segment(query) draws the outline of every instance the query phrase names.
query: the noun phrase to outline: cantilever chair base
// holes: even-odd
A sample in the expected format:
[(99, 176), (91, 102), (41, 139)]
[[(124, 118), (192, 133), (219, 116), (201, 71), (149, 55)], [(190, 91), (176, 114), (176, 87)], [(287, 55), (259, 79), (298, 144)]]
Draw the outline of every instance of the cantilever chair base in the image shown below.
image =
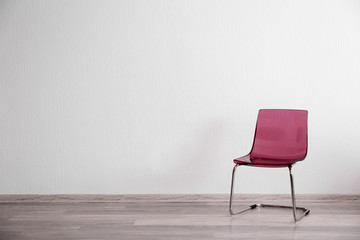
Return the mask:
[[(240, 214), (249, 210), (256, 209), (254, 208), (262, 207), (266, 208), (267, 207), (282, 208), (286, 208), (293, 209), (293, 206), (274, 205), (273, 205), (267, 204), (254, 204), (237, 212), (233, 212), (231, 208), (230, 213), (231, 215), (235, 215)], [(304, 213), (298, 217), (295, 217), (294, 220), (295, 222), (299, 222), (303, 217), (308, 215), (310, 213), (310, 209), (308, 209), (301, 207), (296, 207), (296, 210), (302, 210)]]
[[(296, 202), (294, 188), (292, 171), (292, 166), (290, 165), (288, 166), (289, 170), (291, 187), (292, 201), (292, 206), (275, 205), (265, 204), (254, 204), (237, 212), (234, 212), (232, 208), (233, 196), (234, 181), (235, 177), (235, 172), (239, 164), (236, 164), (233, 169), (232, 176), (231, 190), (230, 197), (229, 211), (231, 215), (235, 215), (240, 214), (249, 210), (256, 209), (254, 208), (262, 207), (267, 208), (265, 207), (280, 208), (286, 208), (293, 209), (293, 218), (295, 222), (296, 223), (301, 220), (304, 216), (306, 216), (310, 213), (310, 209), (302, 208), (304, 207), (296, 207)], [(297, 216), (296, 211), (298, 210), (302, 210), (303, 214), (299, 216)]]

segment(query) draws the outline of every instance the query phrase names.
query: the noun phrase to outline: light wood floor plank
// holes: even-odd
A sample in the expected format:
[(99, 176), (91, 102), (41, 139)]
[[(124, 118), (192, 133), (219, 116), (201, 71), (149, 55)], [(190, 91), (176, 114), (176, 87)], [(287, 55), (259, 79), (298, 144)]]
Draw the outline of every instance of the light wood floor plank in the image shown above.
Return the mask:
[[(201, 202), (199, 199), (191, 201), (192, 197), (185, 201), (185, 197), (181, 197), (176, 201), (165, 200), (175, 198), (168, 195), (163, 197), (158, 196), (155, 200), (151, 200), (150, 196), (139, 197), (128, 200), (124, 198), (120, 201), (108, 202), (105, 197), (103, 202), (69, 201), (65, 202), (53, 201), (1, 201), (0, 206), (0, 240), (37, 239), (166, 239), (289, 239), (360, 239), (360, 199), (354, 196), (336, 197), (303, 196), (297, 203), (311, 209), (310, 215), (305, 217), (297, 224), (293, 223), (291, 210), (266, 208), (255, 209), (240, 215), (230, 216), (228, 212), (228, 202), (220, 200), (218, 196), (207, 198), (201, 195)], [(263, 196), (265, 200), (272, 203), (291, 204), (290, 199), (284, 197), (268, 196)], [(247, 199), (235, 202), (236, 206), (240, 208), (252, 204), (247, 201), (253, 199)], [(261, 195), (257, 195), (256, 200), (261, 199)]]

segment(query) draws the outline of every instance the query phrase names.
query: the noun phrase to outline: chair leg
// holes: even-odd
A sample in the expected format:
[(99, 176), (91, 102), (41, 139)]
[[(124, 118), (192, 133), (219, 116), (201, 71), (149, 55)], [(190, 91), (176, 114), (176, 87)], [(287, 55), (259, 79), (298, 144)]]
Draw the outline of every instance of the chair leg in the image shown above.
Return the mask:
[[(310, 209), (308, 209), (300, 207), (296, 207), (296, 202), (295, 195), (294, 184), (292, 171), (292, 167), (293, 166), (289, 165), (289, 171), (291, 187), (292, 200), (293, 208), (293, 217), (295, 222), (297, 222), (301, 220), (302, 218), (310, 213)], [(297, 209), (303, 210), (304, 212), (301, 216), (297, 217), (296, 212)]]
[(257, 204), (252, 205), (237, 212), (235, 212), (232, 210), (233, 194), (234, 185), (235, 175), (236, 170), (239, 165), (236, 164), (233, 168), (232, 175), (231, 189), (230, 196), (229, 211), (231, 215), (234, 215), (242, 213), (249, 210), (253, 209), (257, 207)]
[[(290, 164), (289, 169), (290, 180), (291, 186), (292, 202), (292, 206), (273, 205), (267, 204), (254, 204), (237, 212), (232, 211), (233, 194), (234, 186), (235, 174), (236, 170), (239, 165), (236, 164), (233, 169), (232, 174), (232, 178), (230, 196), (229, 211), (231, 215), (234, 215), (242, 213), (249, 210), (254, 209), (258, 207), (268, 207), (285, 208), (289, 208), (293, 210), (293, 217), (295, 222), (299, 222), (302, 218), (310, 213), (310, 210), (302, 207), (296, 207), (296, 203), (294, 187), (292, 171), (292, 167)], [(305, 212), (301, 215), (302, 216), (297, 217), (296, 210), (301, 210)]]

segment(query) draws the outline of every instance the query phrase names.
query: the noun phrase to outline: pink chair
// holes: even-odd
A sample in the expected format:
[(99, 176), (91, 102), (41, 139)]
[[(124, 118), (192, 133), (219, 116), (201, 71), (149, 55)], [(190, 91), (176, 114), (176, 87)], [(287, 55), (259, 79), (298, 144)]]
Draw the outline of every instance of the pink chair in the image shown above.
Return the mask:
[[(294, 221), (297, 222), (305, 216), (309, 214), (311, 210), (296, 206), (292, 170), (292, 166), (297, 162), (305, 159), (307, 152), (307, 120), (308, 112), (304, 110), (266, 109), (259, 110), (254, 139), (252, 148), (249, 154), (234, 160), (235, 165), (232, 172), (232, 178), (229, 209), (231, 215), (238, 214), (259, 207), (271, 207), (292, 208)], [(263, 204), (254, 204), (235, 213), (232, 209), (233, 193), (235, 172), (238, 166), (268, 167), (269, 168), (288, 167), (290, 176), (291, 191), (292, 197), (292, 206), (287, 206)], [(304, 211), (302, 215), (297, 218), (296, 209)]]

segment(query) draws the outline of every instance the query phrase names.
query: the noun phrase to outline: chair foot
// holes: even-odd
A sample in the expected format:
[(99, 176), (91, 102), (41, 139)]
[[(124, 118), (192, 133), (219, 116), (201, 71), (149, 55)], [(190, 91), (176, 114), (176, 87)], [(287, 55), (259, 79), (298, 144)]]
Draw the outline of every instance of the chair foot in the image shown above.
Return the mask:
[[(235, 212), (231, 209), (230, 208), (230, 213), (231, 215), (235, 215), (240, 214), (249, 210), (262, 207), (263, 208), (284, 208), (293, 209), (293, 206), (276, 205), (266, 204), (253, 204), (248, 207), (241, 210), (237, 212)], [(310, 209), (308, 209), (301, 207), (296, 207), (296, 210), (300, 210), (304, 213), (295, 219), (293, 220), (296, 222), (300, 221), (303, 217), (308, 215), (310, 213)]]
[(234, 212), (231, 207), (229, 210), (231, 215), (236, 215), (247, 211), (250, 210), (257, 208), (259, 206), (256, 204), (254, 204), (237, 212)]
[[(295, 207), (296, 210), (300, 210), (303, 211), (303, 214), (299, 216), (298, 217), (295, 213), (294, 217), (294, 221), (296, 222), (300, 221), (303, 217), (308, 215), (310, 213), (310, 209), (309, 209), (302, 207)], [(292, 206), (275, 205), (266, 204), (260, 204), (260, 207), (265, 207), (263, 208), (267, 207), (282, 208), (294, 209), (294, 207)]]

